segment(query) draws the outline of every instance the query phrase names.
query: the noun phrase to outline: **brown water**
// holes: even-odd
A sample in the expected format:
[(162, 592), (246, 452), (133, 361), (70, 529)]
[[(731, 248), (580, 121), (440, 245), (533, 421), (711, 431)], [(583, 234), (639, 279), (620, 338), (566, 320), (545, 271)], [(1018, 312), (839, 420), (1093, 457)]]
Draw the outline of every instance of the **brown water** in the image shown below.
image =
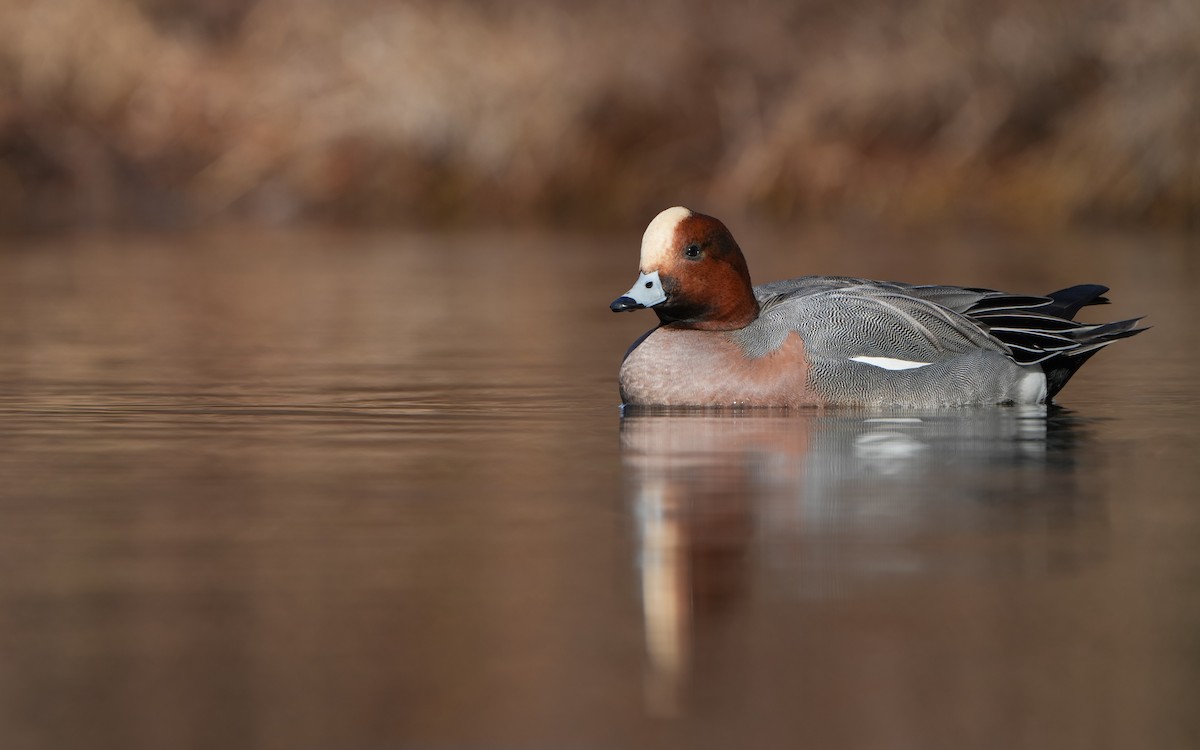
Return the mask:
[(1186, 239), (1090, 236), (1040, 241), (940, 234), (901, 240), (813, 229), (800, 240), (745, 234), (756, 280), (821, 271), (1043, 291), (1078, 282), (1109, 282), (1115, 303), (1102, 317), (1148, 314), (1154, 330), (1098, 355), (1062, 393), (1062, 409), (620, 416), (613, 378), (624, 347), (651, 323), (650, 313), (613, 316), (606, 305), (634, 279), (638, 237), (302, 234), (76, 238), (7, 242), (0, 267), (0, 748), (31, 748), (621, 748), (654, 747), (1055, 748), (1196, 747), (1200, 739), (1200, 417), (1196, 249)]

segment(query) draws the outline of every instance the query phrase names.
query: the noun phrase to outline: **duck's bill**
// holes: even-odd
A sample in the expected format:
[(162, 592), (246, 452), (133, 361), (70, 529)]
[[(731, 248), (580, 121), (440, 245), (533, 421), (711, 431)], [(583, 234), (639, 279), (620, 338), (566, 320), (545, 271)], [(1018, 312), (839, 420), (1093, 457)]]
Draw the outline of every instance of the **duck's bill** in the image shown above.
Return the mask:
[(653, 307), (667, 300), (657, 271), (648, 274), (642, 273), (630, 290), (610, 304), (610, 309), (615, 312), (620, 312)]

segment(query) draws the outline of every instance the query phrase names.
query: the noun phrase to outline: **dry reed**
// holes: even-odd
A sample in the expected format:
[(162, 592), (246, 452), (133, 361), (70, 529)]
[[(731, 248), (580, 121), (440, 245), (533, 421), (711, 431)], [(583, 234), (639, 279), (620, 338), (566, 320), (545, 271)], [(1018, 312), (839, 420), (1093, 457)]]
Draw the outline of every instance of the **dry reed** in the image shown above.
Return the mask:
[(739, 4), (695, 2), (384, 2), (380, 0), (227, 0), (198, 4), (175, 0), (9, 0), (0, 7), (0, 227), (143, 222), (167, 224), (237, 217), (379, 222), (640, 221), (663, 205), (685, 200), (718, 211), (764, 213), (776, 218), (845, 216), (926, 221), (983, 217), (1007, 222), (1057, 224), (1096, 220), (1193, 226), (1200, 222), (1200, 5), (1193, 0), (1009, 2), (923, 0), (907, 3), (760, 0)]

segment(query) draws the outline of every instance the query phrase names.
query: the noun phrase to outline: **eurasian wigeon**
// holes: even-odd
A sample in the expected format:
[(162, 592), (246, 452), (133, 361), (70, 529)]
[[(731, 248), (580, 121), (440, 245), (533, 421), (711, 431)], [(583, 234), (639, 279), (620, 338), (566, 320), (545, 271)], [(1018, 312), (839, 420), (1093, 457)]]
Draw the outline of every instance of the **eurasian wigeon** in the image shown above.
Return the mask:
[(619, 373), (621, 399), (628, 405), (695, 406), (792, 406), (871, 405), (933, 406), (1049, 402), (1090, 355), (1113, 341), (1139, 333), (1138, 318), (1102, 324), (1084, 324), (1071, 320), (1082, 306), (1107, 303), (1105, 286), (1083, 284), (1042, 296), (1018, 295), (984, 289), (874, 281), (843, 277), (809, 276), (753, 287), (742, 251), (727, 228), (718, 219), (675, 206), (660, 213), (649, 225), (642, 239), (639, 278), (630, 290), (610, 304), (614, 312), (652, 308), (661, 323), (635, 342), (626, 354)]

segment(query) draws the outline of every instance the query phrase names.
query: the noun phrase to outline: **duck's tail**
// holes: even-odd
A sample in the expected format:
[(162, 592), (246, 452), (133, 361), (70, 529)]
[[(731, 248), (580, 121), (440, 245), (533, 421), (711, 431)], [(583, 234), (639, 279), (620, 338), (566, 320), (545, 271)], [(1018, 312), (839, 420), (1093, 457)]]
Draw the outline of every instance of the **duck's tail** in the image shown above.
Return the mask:
[(986, 298), (967, 314), (987, 326), (989, 333), (1009, 347), (1015, 361), (1023, 365), (1040, 365), (1047, 377), (1047, 401), (1059, 392), (1075, 372), (1095, 353), (1112, 342), (1144, 331), (1147, 327), (1138, 327), (1141, 318), (1098, 324), (1082, 324), (1072, 319), (1084, 306), (1106, 304), (1110, 301), (1102, 295), (1109, 289), (1100, 285), (1086, 284), (1055, 291), (1041, 298), (997, 295)]
[[(1047, 400), (1052, 399), (1065, 385), (1071, 377), (1088, 359), (1102, 348), (1116, 340), (1129, 337), (1144, 331), (1148, 327), (1136, 327), (1142, 317), (1095, 325), (1082, 325), (1068, 333), (1075, 346), (1055, 353), (1040, 363), (1047, 377)], [(1049, 308), (1070, 321), (1083, 306), (1109, 304), (1109, 299), (1103, 296), (1109, 289), (1101, 285), (1088, 284), (1073, 286), (1046, 295), (1053, 301)]]

